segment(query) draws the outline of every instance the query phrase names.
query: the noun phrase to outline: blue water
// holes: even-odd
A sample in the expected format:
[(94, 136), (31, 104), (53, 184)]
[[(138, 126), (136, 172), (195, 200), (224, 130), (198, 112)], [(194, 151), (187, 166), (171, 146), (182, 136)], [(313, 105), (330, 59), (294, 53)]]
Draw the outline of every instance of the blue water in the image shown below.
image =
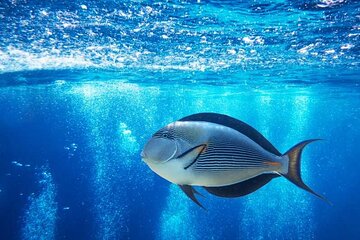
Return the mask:
[[(359, 176), (360, 162), (360, 2), (347, 0), (265, 1), (144, 1), (88, 0), (80, 1), (50, 0), (1, 0), (0, 5), (0, 239), (309, 239), (358, 239), (360, 232), (360, 180)], [(308, 146), (303, 154), (302, 175), (306, 183), (333, 203), (329, 205), (282, 178), (278, 178), (256, 192), (243, 198), (231, 199), (218, 198), (199, 189), (205, 197), (198, 197), (207, 210), (200, 208), (185, 196), (180, 189), (153, 173), (140, 158), (141, 148), (155, 131), (173, 121), (196, 112), (218, 112), (243, 120), (257, 129), (283, 153), (302, 140), (313, 138), (325, 139)]]

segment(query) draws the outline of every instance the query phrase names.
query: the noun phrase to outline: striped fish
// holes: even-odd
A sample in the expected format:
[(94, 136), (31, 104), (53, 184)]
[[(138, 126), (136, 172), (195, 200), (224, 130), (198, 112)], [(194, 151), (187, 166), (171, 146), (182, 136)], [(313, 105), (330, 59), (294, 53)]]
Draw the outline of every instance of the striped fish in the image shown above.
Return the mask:
[(252, 193), (266, 184), (276, 177), (283, 176), (299, 187), (327, 201), (324, 197), (311, 190), (301, 179), (300, 168), (301, 152), (306, 145), (319, 139), (306, 140), (296, 145), (284, 154), (280, 153), (269, 141), (256, 130), (244, 122), (225, 115), (213, 113), (200, 113), (185, 117), (164, 127), (155, 133), (145, 146), (141, 154), (142, 158), (154, 172), (167, 180), (180, 186), (187, 196), (200, 206), (203, 207), (194, 195), (198, 193), (193, 186), (200, 186), (213, 195), (224, 197), (239, 197)]

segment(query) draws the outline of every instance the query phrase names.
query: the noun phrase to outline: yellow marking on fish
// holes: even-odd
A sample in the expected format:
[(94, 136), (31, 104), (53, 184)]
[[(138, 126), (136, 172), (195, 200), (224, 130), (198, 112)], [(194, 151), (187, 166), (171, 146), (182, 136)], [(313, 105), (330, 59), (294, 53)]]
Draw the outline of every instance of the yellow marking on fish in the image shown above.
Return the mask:
[(204, 153), (208, 150), (208, 147), (209, 143), (207, 141), (204, 145), (204, 146), (201, 152)]
[(277, 166), (275, 167), (281, 166), (281, 163), (279, 162), (271, 162), (269, 161), (264, 163), (270, 166)]
[(204, 145), (200, 145), (196, 150), (197, 153), (200, 154), (204, 152), (206, 150), (207, 146), (205, 143)]
[(201, 144), (203, 145), (200, 145), (193, 150), (193, 152), (197, 154), (201, 154), (206, 151), (207, 145), (205, 144)]

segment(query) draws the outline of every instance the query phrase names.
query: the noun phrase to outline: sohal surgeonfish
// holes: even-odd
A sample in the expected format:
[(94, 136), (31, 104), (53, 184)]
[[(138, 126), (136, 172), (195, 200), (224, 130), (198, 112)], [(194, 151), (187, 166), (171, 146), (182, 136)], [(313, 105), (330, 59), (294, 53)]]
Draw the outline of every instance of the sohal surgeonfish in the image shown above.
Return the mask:
[(194, 195), (198, 193), (193, 186), (200, 186), (213, 195), (230, 198), (243, 196), (251, 193), (262, 187), (276, 177), (283, 176), (299, 187), (327, 201), (324, 197), (316, 193), (305, 184), (301, 178), (300, 170), (301, 154), (304, 146), (319, 139), (307, 140), (299, 143), (282, 155), (267, 139), (251, 126), (239, 120), (225, 115), (213, 113), (200, 113), (185, 117), (166, 126), (157, 131), (147, 143), (141, 153), (141, 157), (154, 172), (169, 181), (180, 186), (187, 196), (200, 206), (203, 207)]

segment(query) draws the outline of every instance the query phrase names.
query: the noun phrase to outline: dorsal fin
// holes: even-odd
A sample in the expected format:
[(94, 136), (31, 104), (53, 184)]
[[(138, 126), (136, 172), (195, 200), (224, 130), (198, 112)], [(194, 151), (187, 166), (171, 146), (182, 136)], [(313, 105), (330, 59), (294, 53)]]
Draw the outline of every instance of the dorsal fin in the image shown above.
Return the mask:
[(248, 137), (261, 146), (266, 150), (278, 156), (282, 155), (264, 136), (255, 129), (249, 125), (239, 120), (226, 115), (214, 113), (199, 113), (190, 115), (177, 121), (202, 121), (214, 123), (223, 125), (231, 128), (243, 134)]

